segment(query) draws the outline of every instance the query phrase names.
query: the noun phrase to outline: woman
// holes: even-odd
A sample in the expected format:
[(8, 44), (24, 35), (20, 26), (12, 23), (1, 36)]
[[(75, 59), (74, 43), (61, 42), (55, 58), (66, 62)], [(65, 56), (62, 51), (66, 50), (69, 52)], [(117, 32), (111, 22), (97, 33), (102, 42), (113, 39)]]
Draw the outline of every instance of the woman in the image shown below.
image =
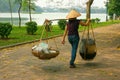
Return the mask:
[(70, 68), (75, 68), (76, 67), (74, 63), (76, 56), (76, 54), (79, 42), (79, 32), (78, 31), (79, 25), (85, 26), (89, 25), (90, 19), (88, 19), (85, 23), (80, 20), (77, 20), (77, 17), (81, 16), (81, 14), (75, 10), (71, 10), (70, 12), (66, 17), (68, 20), (68, 24), (67, 22), (66, 26), (63, 37), (62, 42), (63, 45), (65, 42), (65, 38), (67, 34), (68, 36), (68, 40), (71, 45), (72, 49), (71, 53)]

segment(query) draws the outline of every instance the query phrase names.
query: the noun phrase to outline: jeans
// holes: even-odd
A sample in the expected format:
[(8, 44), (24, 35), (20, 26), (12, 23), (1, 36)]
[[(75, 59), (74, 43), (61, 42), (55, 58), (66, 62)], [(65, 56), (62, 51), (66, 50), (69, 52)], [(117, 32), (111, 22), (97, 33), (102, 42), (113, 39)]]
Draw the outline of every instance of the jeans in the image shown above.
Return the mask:
[(69, 35), (68, 37), (69, 43), (70, 43), (72, 47), (71, 56), (70, 65), (74, 65), (74, 62), (76, 58), (76, 55), (79, 42), (79, 35)]

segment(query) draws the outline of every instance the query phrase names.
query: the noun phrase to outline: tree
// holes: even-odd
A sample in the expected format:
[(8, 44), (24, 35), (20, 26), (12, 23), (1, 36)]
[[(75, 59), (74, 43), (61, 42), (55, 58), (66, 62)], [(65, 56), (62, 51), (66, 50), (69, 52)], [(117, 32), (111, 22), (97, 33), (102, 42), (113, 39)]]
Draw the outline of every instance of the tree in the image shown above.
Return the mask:
[(13, 26), (13, 20), (12, 11), (11, 0), (9, 0), (9, 4), (11, 16), (11, 23)]
[(108, 12), (111, 18), (112, 18), (112, 17), (115, 13), (117, 18), (120, 17), (120, 0), (109, 0), (108, 7)]
[(87, 6), (86, 11), (87, 15), (86, 13), (86, 19), (90, 18), (91, 8), (91, 6), (94, 0), (89, 0), (86, 4)]
[(21, 14), (20, 14), (22, 6), (22, 0), (15, 0), (15, 3), (19, 4), (18, 12), (19, 18), (19, 27), (21, 27)]
[(30, 21), (32, 21), (31, 13), (33, 9), (34, 12), (35, 8), (35, 4), (34, 1), (37, 1), (35, 0), (23, 0), (23, 9), (24, 11), (28, 11), (29, 13)]
[(28, 5), (29, 3), (28, 7), (29, 5), (29, 11), (30, 21), (32, 21), (31, 12), (32, 7), (31, 4), (32, 6), (31, 0), (28, 0)]

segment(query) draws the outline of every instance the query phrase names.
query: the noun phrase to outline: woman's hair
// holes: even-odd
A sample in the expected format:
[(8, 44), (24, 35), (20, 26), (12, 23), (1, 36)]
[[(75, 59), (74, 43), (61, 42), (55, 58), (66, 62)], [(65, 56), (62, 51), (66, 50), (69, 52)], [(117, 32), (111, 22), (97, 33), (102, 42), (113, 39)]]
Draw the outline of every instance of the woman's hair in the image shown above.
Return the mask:
[(68, 22), (69, 23), (71, 23), (75, 21), (77, 19), (75, 18), (70, 18)]

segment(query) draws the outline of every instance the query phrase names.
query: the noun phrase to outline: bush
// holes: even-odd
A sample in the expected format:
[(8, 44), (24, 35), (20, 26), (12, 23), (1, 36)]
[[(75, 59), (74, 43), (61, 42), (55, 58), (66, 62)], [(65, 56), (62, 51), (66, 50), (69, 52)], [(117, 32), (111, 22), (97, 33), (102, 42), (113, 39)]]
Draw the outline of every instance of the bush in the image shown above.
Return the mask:
[[(91, 19), (91, 23), (99, 23), (100, 21), (100, 19), (98, 18), (94, 18), (96, 19)], [(84, 22), (86, 22), (86, 19), (80, 19)]]
[(58, 21), (58, 25), (62, 31), (63, 29), (64, 31), (67, 21), (63, 19), (64, 20), (60, 20)]
[(26, 28), (27, 34), (33, 35), (37, 30), (37, 23), (32, 21), (30, 22), (24, 23), (28, 26)]
[(97, 17), (95, 20), (96, 23), (99, 23), (100, 21), (99, 17), (98, 19)]
[(2, 39), (7, 38), (8, 38), (8, 37), (10, 34), (12, 30), (12, 25), (9, 23), (0, 23), (0, 36)]

